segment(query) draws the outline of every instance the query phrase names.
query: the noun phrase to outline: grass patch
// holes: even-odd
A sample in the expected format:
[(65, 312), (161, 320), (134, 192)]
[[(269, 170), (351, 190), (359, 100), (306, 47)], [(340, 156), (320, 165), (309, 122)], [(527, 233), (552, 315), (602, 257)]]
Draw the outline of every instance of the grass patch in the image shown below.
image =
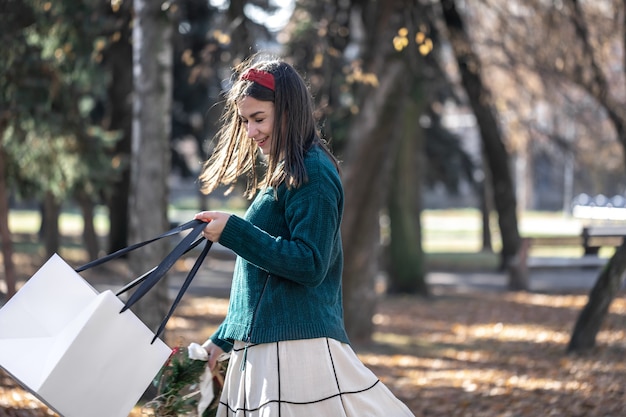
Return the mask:
[[(482, 225), (480, 211), (473, 209), (455, 209), (453, 210), (425, 210), (422, 215), (423, 245), (427, 267), (431, 270), (495, 270), (499, 263), (498, 254), (501, 244), (497, 222), (497, 217), (493, 215), (491, 227), (493, 252), (482, 250)], [(525, 236), (578, 236), (582, 228), (581, 221), (565, 216), (561, 213), (541, 212), (524, 212), (519, 219), (520, 235)], [(9, 226), (14, 236), (16, 251), (28, 254), (41, 253), (42, 247), (37, 236), (41, 221), (39, 212), (35, 210), (12, 210), (9, 215)], [(64, 210), (60, 218), (60, 223), (62, 250), (66, 248), (73, 251), (81, 248), (80, 238), (84, 222), (76, 208)], [(532, 247), (530, 256), (559, 257), (577, 257), (582, 255), (582, 248), (574, 246)], [(198, 210), (192, 202), (196, 200), (187, 199), (169, 207), (169, 219), (174, 223), (180, 223), (190, 220)], [(240, 215), (245, 211), (245, 205), (241, 199), (210, 200), (211, 209), (232, 211)], [(96, 209), (95, 224), (97, 232), (104, 242), (109, 230), (108, 215), (106, 207), (101, 206)], [(612, 255), (612, 248), (603, 248), (599, 255), (606, 257)]]

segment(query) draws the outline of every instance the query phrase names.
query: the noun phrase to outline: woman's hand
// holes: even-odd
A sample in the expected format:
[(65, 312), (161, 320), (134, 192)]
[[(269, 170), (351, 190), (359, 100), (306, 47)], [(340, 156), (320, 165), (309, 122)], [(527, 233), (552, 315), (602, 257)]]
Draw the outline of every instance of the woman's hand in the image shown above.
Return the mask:
[(220, 347), (216, 345), (210, 340), (209, 340), (202, 345), (208, 353), (208, 360), (207, 365), (212, 372), (217, 364), (218, 359), (224, 352)]
[(203, 229), (203, 236), (207, 239), (213, 242), (218, 242), (224, 228), (231, 214), (217, 211), (205, 211), (196, 214), (194, 218), (195, 219), (207, 222), (207, 226)]

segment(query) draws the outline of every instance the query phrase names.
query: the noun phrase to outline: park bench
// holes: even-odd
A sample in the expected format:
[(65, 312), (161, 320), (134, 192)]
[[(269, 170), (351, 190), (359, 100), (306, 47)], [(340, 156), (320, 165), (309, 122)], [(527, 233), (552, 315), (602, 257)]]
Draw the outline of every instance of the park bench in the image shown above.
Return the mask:
[(616, 247), (621, 245), (626, 237), (626, 226), (591, 226), (583, 228), (582, 234), (584, 253), (586, 255), (596, 255), (597, 257), (600, 248), (609, 246)]
[[(622, 244), (626, 236), (626, 226), (614, 226), (605, 225), (601, 226), (588, 226), (583, 228), (580, 235), (554, 236), (533, 236), (523, 238), (522, 251), (522, 259), (525, 259), (527, 267), (531, 268), (562, 267), (599, 267), (605, 264), (606, 260), (598, 256), (600, 248), (605, 247), (616, 247)], [(559, 247), (578, 247), (583, 249), (583, 255), (579, 257), (529, 257), (531, 248), (540, 248), (542, 247), (552, 248)]]

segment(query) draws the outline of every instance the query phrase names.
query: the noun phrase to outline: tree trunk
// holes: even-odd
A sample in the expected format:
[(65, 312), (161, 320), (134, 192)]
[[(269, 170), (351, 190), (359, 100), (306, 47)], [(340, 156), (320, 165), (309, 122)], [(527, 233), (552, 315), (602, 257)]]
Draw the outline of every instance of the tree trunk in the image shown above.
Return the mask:
[(386, 187), (389, 182), (390, 167), (399, 135), (393, 135), (398, 117), (403, 111), (403, 99), (413, 74), (404, 55), (395, 51), (391, 40), (399, 27), (405, 24), (404, 19), (411, 4), (405, 1), (396, 1), (371, 3), (375, 10), (364, 11), (367, 20), (371, 17), (374, 21), (366, 23), (371, 29), (367, 35), (363, 72), (376, 76), (377, 86), (365, 86), (364, 94), (359, 99), (360, 111), (351, 121), (344, 150), (344, 176), (345, 206), (342, 229), (345, 264), (343, 278), (345, 325), (350, 338), (357, 343), (370, 340), (373, 332), (372, 318), (377, 308), (375, 285), (380, 269), (380, 256), (380, 210), (386, 199)]
[(94, 260), (98, 257), (99, 251), (99, 246), (94, 224), (94, 204), (88, 195), (84, 190), (81, 190), (76, 193), (76, 198), (81, 209), (83, 220), (83, 240), (89, 259), (90, 260)]
[[(13, 244), (8, 222), (9, 212), (9, 194), (7, 189), (6, 164), (6, 156), (4, 147), (0, 147), (0, 240), (2, 243), (2, 252), (5, 276), (5, 282), (7, 289), (7, 299), (11, 298), (16, 293), (16, 274), (15, 265), (13, 261)], [(4, 123), (0, 127), (0, 138), (3, 138), (4, 128)]]
[(258, 41), (251, 32), (248, 19), (244, 11), (244, 9), (248, 1), (244, 0), (230, 0), (227, 12), (231, 37), (230, 51), (234, 60), (240, 60), (249, 56), (255, 52), (258, 46)]
[(509, 271), (509, 288), (513, 290), (523, 290), (528, 288), (528, 282), (526, 270), (518, 258), (518, 253), (521, 246), (521, 240), (518, 228), (516, 198), (509, 163), (509, 157), (503, 142), (491, 95), (483, 83), (481, 77), (481, 65), (478, 56), (473, 52), (471, 43), (461, 18), (457, 11), (454, 0), (441, 0), (444, 17), (447, 26), (452, 47), (460, 71), (462, 84), (467, 94), (471, 106), (476, 117), (489, 167), (492, 175), (495, 206), (497, 211), (502, 242), (501, 261), (501, 267)]
[(60, 238), (59, 219), (61, 210), (61, 206), (54, 195), (50, 192), (45, 192), (44, 201), (42, 211), (42, 223), (41, 232), (44, 243), (46, 256), (47, 258), (59, 252), (60, 244)]
[[(487, 252), (493, 252), (490, 217), (493, 209), (493, 195), (492, 186), (493, 182), (491, 176), (488, 164), (483, 162), (483, 177), (478, 186), (479, 190), (480, 205), (482, 224), (482, 251)], [(483, 161), (487, 158), (485, 157), (483, 152)]]
[[(172, 83), (172, 47), (171, 42), (172, 28), (165, 11), (161, 11), (161, 2), (154, 2), (147, 0), (134, 0), (135, 18), (133, 26), (133, 63), (134, 85), (131, 167), (131, 188), (129, 209), (130, 217), (130, 237), (133, 242), (146, 240), (168, 229), (167, 209), (168, 203), (167, 179), (170, 165), (170, 146)], [(150, 328), (156, 329), (169, 308), (167, 281), (166, 278), (149, 292), (137, 305), (136, 312)], [(166, 243), (157, 242), (130, 256), (130, 267), (135, 275), (142, 274), (158, 264), (166, 256)]]
[(124, 168), (120, 175), (120, 177), (112, 186), (111, 195), (108, 200), (109, 222), (110, 223), (107, 251), (111, 253), (128, 246), (129, 224), (129, 210), (128, 210), (130, 195), (130, 168)]
[(108, 125), (104, 127), (108, 130), (120, 131), (121, 136), (120, 140), (116, 142), (111, 161), (120, 169), (118, 175), (114, 180), (111, 187), (111, 193), (107, 199), (110, 226), (109, 231), (107, 252), (111, 253), (128, 246), (129, 222), (128, 210), (130, 186), (130, 170), (132, 107), (133, 78), (132, 73), (132, 52), (130, 23), (132, 11), (129, 3), (123, 1), (119, 13), (123, 14), (119, 27), (120, 37), (118, 41), (111, 44), (106, 51), (104, 61), (112, 80), (108, 86), (108, 98), (110, 105), (108, 112)]
[(402, 110), (399, 105), (402, 100), (397, 100), (405, 86), (406, 66), (400, 60), (388, 61), (378, 73), (380, 84), (377, 88), (373, 88), (363, 101), (363, 106), (359, 115), (354, 121), (349, 132), (344, 174), (345, 194), (345, 208), (342, 229), (345, 261), (343, 278), (345, 320), (347, 332), (354, 341), (365, 341), (370, 339), (373, 331), (372, 318), (376, 309), (375, 282), (379, 272), (379, 218), (381, 205), (385, 198), (383, 190), (389, 176), (387, 171), (395, 144), (382, 138), (393, 138), (393, 121), (397, 119), (395, 115)]
[(602, 323), (607, 314), (612, 301), (618, 293), (623, 284), (626, 277), (624, 273), (626, 269), (626, 240), (616, 251), (614, 255), (602, 271), (590, 293), (588, 301), (577, 320), (567, 350), (571, 352), (583, 351), (593, 348)]
[[(622, 146), (622, 155), (626, 164), (626, 111), (621, 100), (614, 97), (615, 92), (620, 90), (613, 87), (597, 61), (594, 46), (590, 40), (590, 28), (586, 25), (584, 15), (579, 1), (574, 0), (564, 3), (571, 9), (569, 15), (575, 28), (575, 34), (582, 47), (583, 57), (568, 75), (572, 81), (576, 83), (595, 99), (605, 110), (615, 130), (617, 139)], [(577, 321), (567, 351), (580, 351), (594, 346), (597, 333), (611, 303), (626, 277), (626, 249), (623, 243), (616, 251), (601, 273), (590, 294), (588, 302)], [(625, 31), (622, 35), (622, 51), (626, 50), (626, 38)], [(626, 30), (626, 14), (622, 13), (622, 20), (623, 30)], [(626, 55), (622, 54), (623, 63), (626, 64)]]
[[(405, 293), (429, 296), (429, 289), (425, 280), (426, 274), (424, 264), (424, 257), (421, 242), (421, 225), (420, 221), (421, 207), (421, 173), (423, 165), (420, 160), (423, 155), (424, 139), (422, 130), (419, 124), (419, 117), (422, 112), (425, 99), (420, 91), (415, 91), (412, 95), (405, 98), (404, 103), (405, 107), (399, 125), (402, 129), (394, 134), (401, 136), (399, 145), (395, 153), (388, 203), (391, 236), (389, 248), (389, 283), (388, 292), (393, 293)], [(415, 85), (421, 81), (414, 81)]]

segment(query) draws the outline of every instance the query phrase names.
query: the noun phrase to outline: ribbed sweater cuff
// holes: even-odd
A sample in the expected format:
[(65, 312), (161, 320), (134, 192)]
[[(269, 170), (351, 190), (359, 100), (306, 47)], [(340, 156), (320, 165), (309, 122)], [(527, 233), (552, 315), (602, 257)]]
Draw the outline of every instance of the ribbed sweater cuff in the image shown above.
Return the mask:
[(242, 242), (242, 229), (245, 225), (246, 221), (236, 215), (231, 214), (221, 234), (219, 241), (220, 244), (230, 249), (232, 249), (240, 246)]
[(218, 338), (216, 335), (215, 335), (210, 338), (213, 343), (219, 347), (226, 353), (230, 352), (233, 348), (233, 344)]

